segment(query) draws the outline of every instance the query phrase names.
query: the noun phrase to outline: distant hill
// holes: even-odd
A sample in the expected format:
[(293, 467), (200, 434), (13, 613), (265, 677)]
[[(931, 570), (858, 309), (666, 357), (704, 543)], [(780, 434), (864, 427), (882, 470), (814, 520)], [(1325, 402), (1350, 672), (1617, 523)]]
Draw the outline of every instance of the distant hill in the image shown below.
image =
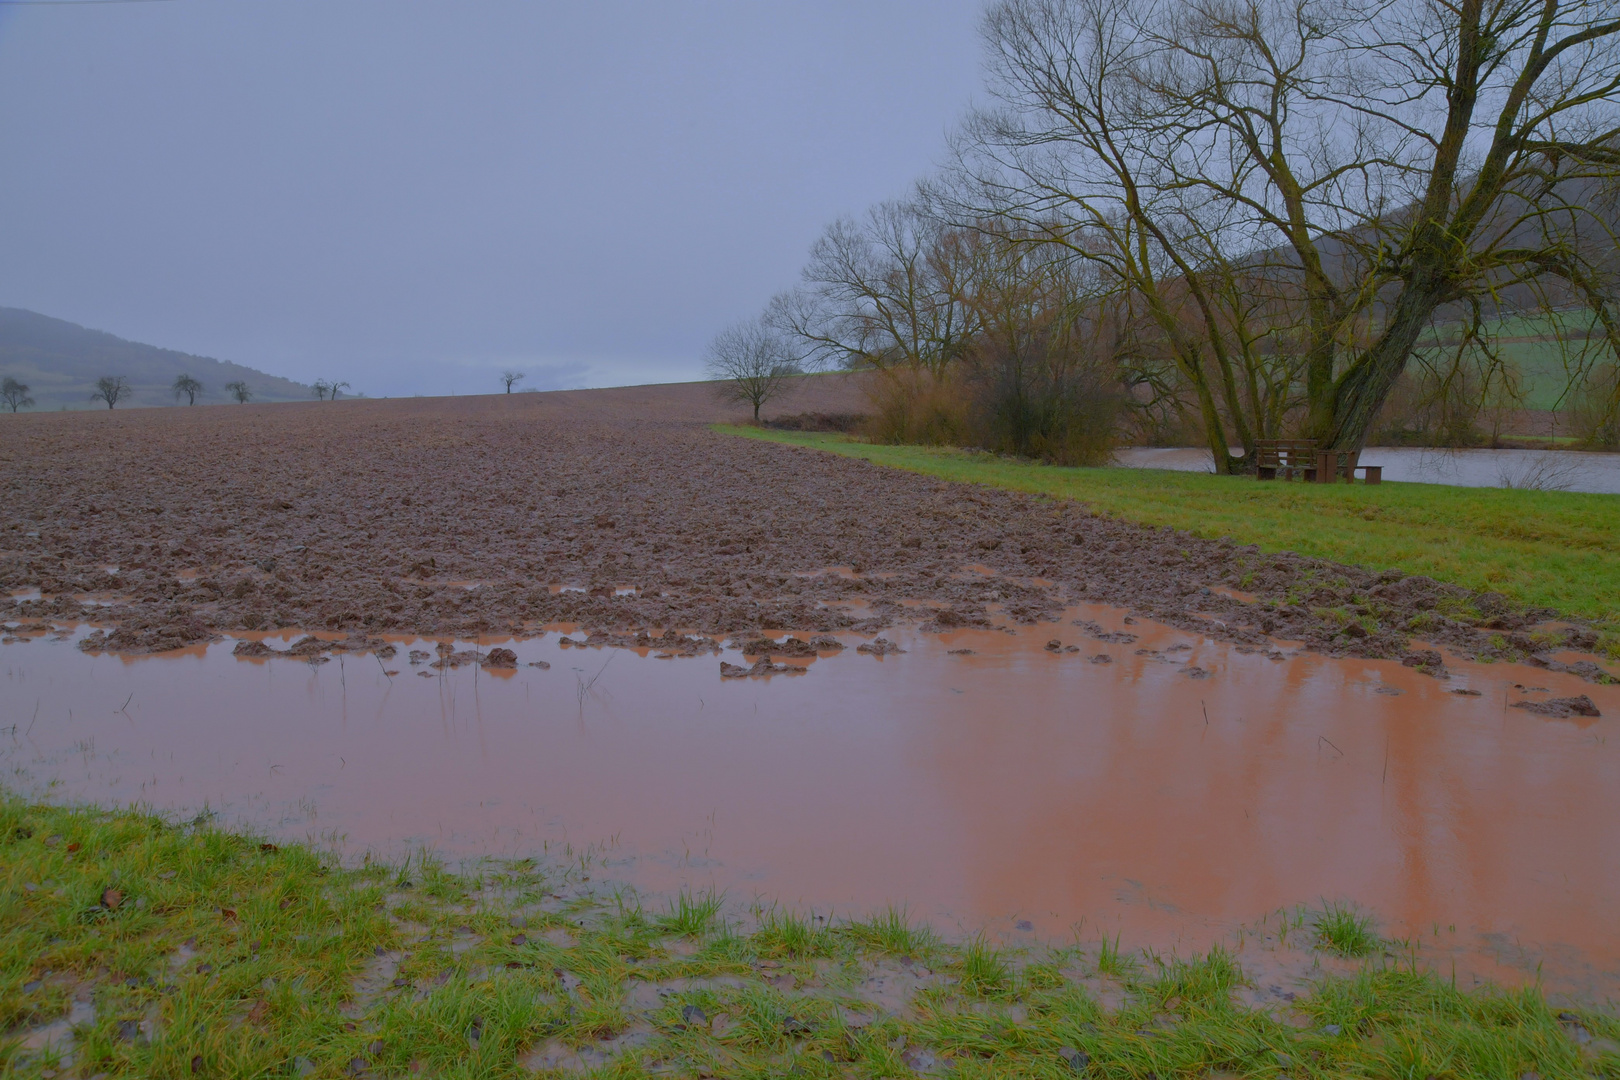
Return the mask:
[(0, 379), (8, 375), (28, 385), (35, 402), (33, 411), (106, 407), (90, 400), (95, 381), (102, 376), (126, 376), (134, 392), (119, 408), (176, 404), (170, 387), (179, 374), (190, 374), (204, 385), (197, 404), (230, 402), (225, 383), (239, 380), (248, 383), (255, 401), (313, 400), (312, 387), (241, 365), (142, 344), (23, 309), (0, 307)]

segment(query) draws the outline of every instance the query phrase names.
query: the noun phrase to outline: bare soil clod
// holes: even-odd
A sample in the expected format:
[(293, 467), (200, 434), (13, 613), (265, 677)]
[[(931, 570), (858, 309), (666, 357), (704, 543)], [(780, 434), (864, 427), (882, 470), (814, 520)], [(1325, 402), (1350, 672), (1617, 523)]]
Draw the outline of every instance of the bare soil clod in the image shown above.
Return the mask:
[(1512, 703), (1510, 707), (1516, 708), (1540, 715), (1556, 718), (1567, 718), (1575, 716), (1595, 718), (1600, 717), (1601, 713), (1589, 696), (1583, 694), (1577, 696), (1549, 699), (1544, 701), (1524, 700)]

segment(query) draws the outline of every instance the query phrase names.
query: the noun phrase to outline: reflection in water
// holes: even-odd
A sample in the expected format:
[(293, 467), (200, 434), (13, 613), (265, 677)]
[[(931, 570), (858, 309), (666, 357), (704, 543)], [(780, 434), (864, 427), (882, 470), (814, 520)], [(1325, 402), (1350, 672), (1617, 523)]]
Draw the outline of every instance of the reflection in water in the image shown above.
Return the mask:
[[(908, 651), (879, 659), (848, 651), (814, 660), (806, 678), (720, 679), (716, 657), (666, 660), (558, 645), (557, 638), (511, 642), (521, 666), (501, 673), (466, 667), (417, 678), (406, 651), (434, 643), (404, 640), (394, 660), (350, 654), (323, 665), (233, 658), (229, 642), (157, 659), (90, 656), (52, 639), (1, 647), (0, 743), (11, 784), (52, 798), (220, 811), (222, 820), (394, 854), (423, 843), (445, 854), (526, 854), (596, 845), (610, 876), (656, 892), (687, 883), (854, 914), (893, 901), (948, 928), (1004, 930), (1027, 918), (1046, 936), (1117, 931), (1134, 944), (1200, 949), (1282, 906), (1349, 898), (1377, 912), (1386, 932), (1501, 979), (1545, 961), (1547, 979), (1601, 995), (1619, 991), (1620, 767), (1608, 738), (1620, 709), (1620, 690), (1524, 667), (1454, 663), (1447, 683), (1390, 663), (1301, 655), (1281, 662), (1140, 622), (1130, 644), (1106, 644), (1065, 623), (1021, 632), (889, 633)], [(1604, 716), (1551, 721), (1508, 706), (1527, 695), (1517, 684), (1546, 688), (1529, 696), (1590, 694)], [(1122, 612), (1089, 607), (1070, 614), (1119, 631)], [(1054, 635), (1078, 652), (1041, 648)]]

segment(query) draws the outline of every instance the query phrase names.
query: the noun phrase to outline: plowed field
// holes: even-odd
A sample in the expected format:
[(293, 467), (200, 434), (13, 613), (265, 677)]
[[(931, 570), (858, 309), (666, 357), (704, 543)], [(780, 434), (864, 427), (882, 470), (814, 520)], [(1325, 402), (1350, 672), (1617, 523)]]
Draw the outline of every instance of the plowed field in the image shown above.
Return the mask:
[[(672, 386), (479, 397), (7, 415), (0, 425), (0, 591), (8, 620), (94, 620), (108, 629), (93, 645), (123, 652), (171, 649), (230, 631), (293, 628), (364, 635), (506, 633), (566, 622), (620, 641), (640, 631), (740, 635), (774, 631), (878, 630), (905, 620), (942, 628), (1034, 623), (1082, 600), (1122, 605), (1154, 619), (1267, 651), (1286, 641), (1333, 654), (1406, 655), (1417, 616), (1424, 640), (1506, 656), (1535, 650), (1525, 631), (1546, 613), (1508, 611), (1500, 600), (1390, 571), (1379, 574), (1094, 516), (1082, 505), (939, 481), (816, 451), (718, 435), (707, 424), (738, 417), (698, 383)], [(857, 412), (863, 401), (853, 376), (807, 378), (774, 412)]]

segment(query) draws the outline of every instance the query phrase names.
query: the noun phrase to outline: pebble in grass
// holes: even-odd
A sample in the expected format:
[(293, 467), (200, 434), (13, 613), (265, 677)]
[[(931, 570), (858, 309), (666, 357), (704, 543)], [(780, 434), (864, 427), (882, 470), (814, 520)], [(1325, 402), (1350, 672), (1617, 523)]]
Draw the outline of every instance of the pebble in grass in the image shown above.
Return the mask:
[(1074, 1072), (1081, 1072), (1090, 1064), (1090, 1055), (1072, 1046), (1061, 1046), (1058, 1051), (1059, 1058)]

